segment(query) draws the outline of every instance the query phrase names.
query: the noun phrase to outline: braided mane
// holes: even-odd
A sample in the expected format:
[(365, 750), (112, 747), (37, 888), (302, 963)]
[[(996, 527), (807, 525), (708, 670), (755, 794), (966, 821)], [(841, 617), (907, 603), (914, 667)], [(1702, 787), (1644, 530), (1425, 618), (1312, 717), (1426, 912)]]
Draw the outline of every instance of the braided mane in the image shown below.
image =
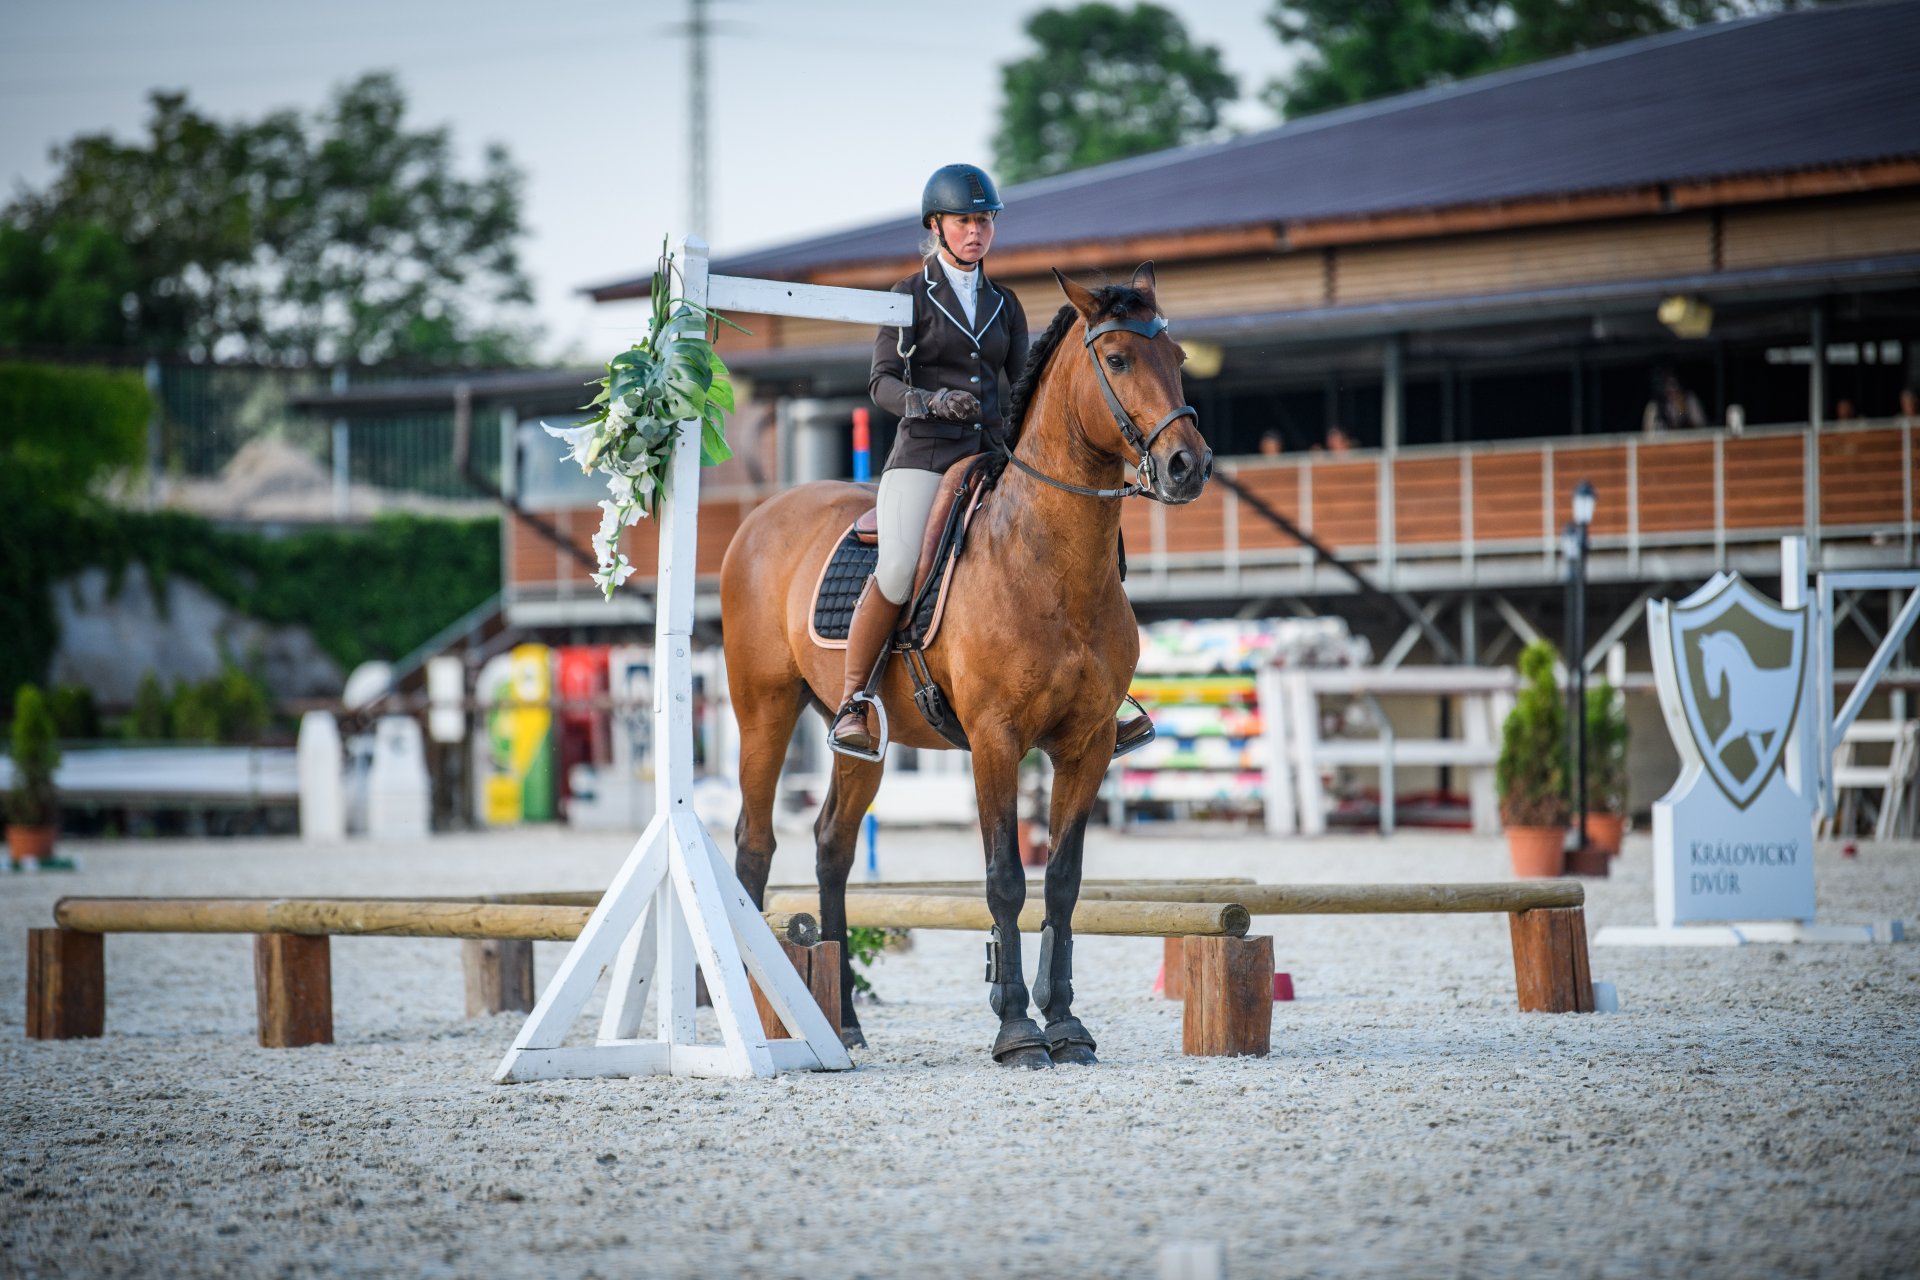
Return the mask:
[[(1064, 305), (1055, 316), (1045, 332), (1031, 344), (1024, 369), (1011, 388), (1008, 419), (1011, 425), (1009, 439), (1018, 439), (1028, 408), (1050, 358), (1079, 313), (1072, 305)], [(1127, 285), (1108, 285), (1092, 291), (1096, 307), (1093, 324), (1105, 319), (1122, 317), (1130, 312), (1150, 305), (1145, 294)]]

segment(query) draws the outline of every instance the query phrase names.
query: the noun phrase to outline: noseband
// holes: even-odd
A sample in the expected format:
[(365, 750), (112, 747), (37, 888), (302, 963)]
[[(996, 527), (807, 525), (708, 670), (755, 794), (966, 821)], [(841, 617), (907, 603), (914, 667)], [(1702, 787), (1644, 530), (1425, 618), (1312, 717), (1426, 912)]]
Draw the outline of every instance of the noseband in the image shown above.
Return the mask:
[(1124, 438), (1140, 457), (1135, 465), (1137, 481), (1118, 489), (1098, 489), (1065, 482), (1043, 474), (1013, 455), (1011, 448), (1003, 444), (1002, 448), (1011, 462), (1022, 471), (1054, 487), (1088, 496), (1113, 499), (1141, 495), (1159, 500), (1151, 488), (1155, 478), (1151, 448), (1160, 435), (1174, 422), (1183, 417), (1197, 418), (1197, 412), (1191, 405), (1182, 405), (1170, 411), (1158, 421), (1150, 432), (1144, 434), (1112, 388), (1094, 344), (1096, 338), (1109, 332), (1124, 331), (1152, 340), (1168, 327), (1166, 318), (1156, 315), (1152, 320), (1114, 319), (1088, 328), (1083, 344), (1091, 359), (1105, 400)]

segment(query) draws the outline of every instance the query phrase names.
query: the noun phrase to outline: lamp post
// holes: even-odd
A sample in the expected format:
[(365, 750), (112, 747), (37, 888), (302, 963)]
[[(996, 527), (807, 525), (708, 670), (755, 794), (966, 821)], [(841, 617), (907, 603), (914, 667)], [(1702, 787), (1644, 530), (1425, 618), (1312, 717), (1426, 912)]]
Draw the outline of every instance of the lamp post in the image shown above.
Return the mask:
[[(1590, 526), (1596, 506), (1596, 494), (1590, 482), (1582, 480), (1574, 490), (1571, 505), (1572, 519), (1562, 535), (1567, 567), (1567, 635), (1570, 669), (1572, 677), (1570, 732), (1576, 769), (1574, 782), (1576, 823), (1569, 837), (1570, 870), (1578, 874), (1594, 874), (1586, 864), (1587, 839), (1586, 732), (1585, 699), (1585, 595)], [(1606, 862), (1601, 860), (1599, 874), (1605, 873)]]

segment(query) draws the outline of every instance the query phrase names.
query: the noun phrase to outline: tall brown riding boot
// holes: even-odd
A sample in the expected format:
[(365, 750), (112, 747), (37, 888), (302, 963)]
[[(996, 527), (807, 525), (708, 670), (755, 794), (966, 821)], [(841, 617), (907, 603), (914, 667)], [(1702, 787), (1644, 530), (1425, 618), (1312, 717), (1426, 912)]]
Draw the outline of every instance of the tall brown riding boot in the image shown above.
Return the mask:
[(871, 723), (867, 702), (853, 700), (876, 681), (901, 609), (881, 593), (874, 578), (869, 576), (849, 623), (846, 653), (846, 674), (842, 704), (830, 730), (830, 744), (842, 753), (868, 757), (876, 751), (880, 739)]

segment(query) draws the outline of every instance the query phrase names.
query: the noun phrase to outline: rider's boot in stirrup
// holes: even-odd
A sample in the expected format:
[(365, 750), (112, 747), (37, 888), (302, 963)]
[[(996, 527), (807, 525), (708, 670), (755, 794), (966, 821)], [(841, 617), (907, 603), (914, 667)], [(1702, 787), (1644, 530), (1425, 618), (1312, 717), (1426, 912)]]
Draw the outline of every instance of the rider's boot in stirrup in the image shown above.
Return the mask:
[(864, 692), (876, 683), (901, 608), (880, 593), (875, 579), (870, 575), (851, 617), (847, 641), (845, 685), (842, 704), (830, 730), (830, 743), (836, 751), (871, 759), (882, 743), (871, 722), (869, 707), (872, 701)]
[(1154, 740), (1156, 733), (1153, 723), (1137, 700), (1130, 696), (1126, 700), (1134, 709), (1137, 714), (1120, 721), (1116, 727), (1116, 739), (1113, 755), (1116, 759)]

